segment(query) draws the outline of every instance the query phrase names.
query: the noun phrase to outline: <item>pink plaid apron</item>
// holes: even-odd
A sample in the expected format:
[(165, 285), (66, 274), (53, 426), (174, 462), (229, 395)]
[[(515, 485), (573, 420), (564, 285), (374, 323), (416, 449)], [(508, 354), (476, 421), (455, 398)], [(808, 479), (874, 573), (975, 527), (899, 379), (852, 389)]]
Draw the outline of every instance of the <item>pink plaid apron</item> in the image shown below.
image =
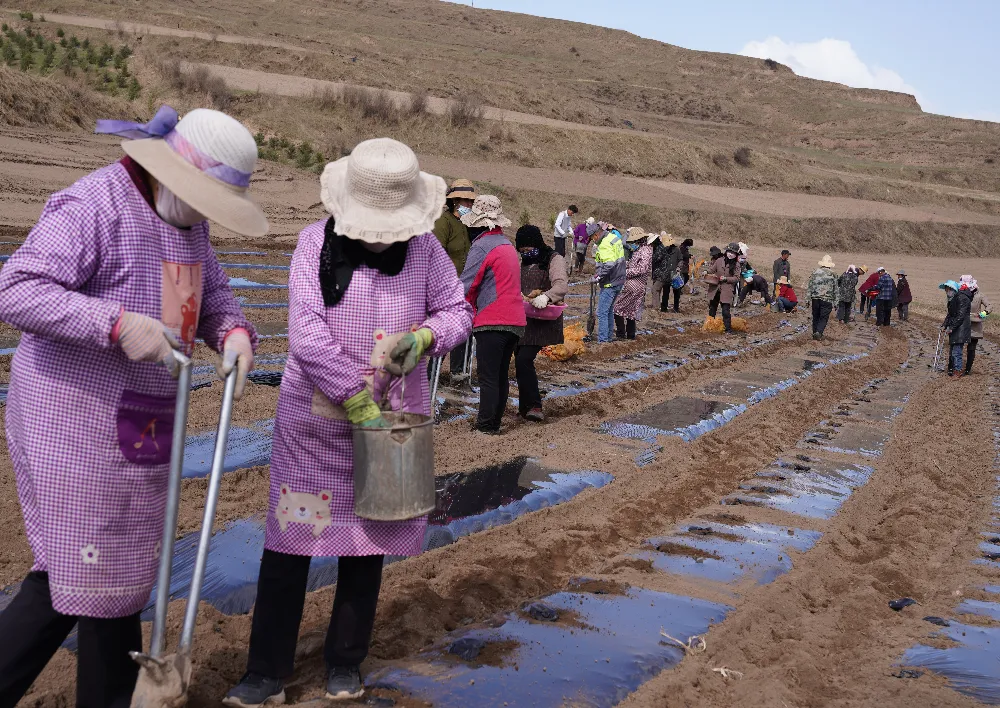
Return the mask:
[(209, 243), (207, 223), (183, 233), (159, 220), (119, 163), (90, 174), (50, 199), (36, 227), (0, 272), (0, 318), (24, 332), (13, 359), (6, 415), (7, 437), (35, 570), (48, 572), (54, 608), (62, 614), (117, 618), (138, 612), (148, 600), (155, 575), (163, 524), (176, 384), (160, 364), (130, 362), (108, 337), (122, 309), (164, 320), (190, 346), (197, 334), (216, 350), (229, 330), (241, 326), (257, 336), (236, 302)]
[[(451, 261), (432, 233), (411, 239), (405, 265), (399, 274), (391, 277), (362, 265), (356, 269), (343, 299), (333, 308), (324, 305), (318, 277), (325, 221), (307, 227), (301, 234), (291, 263), (289, 299), (289, 358), (281, 386), (274, 435), (269, 512), (267, 522), (265, 547), (273, 551), (308, 556), (413, 555), (420, 553), (427, 517), (401, 522), (378, 522), (361, 519), (353, 513), (352, 432), (340, 403), (368, 386), (378, 401), (388, 381), (379, 369), (399, 337), (415, 328), (429, 327), (435, 335), (430, 355), (440, 356), (468, 339), (473, 316)], [(429, 393), (425, 360), (406, 380), (404, 409), (414, 412), (429, 413)], [(399, 382), (390, 386), (389, 399), (394, 409), (401, 408)]]

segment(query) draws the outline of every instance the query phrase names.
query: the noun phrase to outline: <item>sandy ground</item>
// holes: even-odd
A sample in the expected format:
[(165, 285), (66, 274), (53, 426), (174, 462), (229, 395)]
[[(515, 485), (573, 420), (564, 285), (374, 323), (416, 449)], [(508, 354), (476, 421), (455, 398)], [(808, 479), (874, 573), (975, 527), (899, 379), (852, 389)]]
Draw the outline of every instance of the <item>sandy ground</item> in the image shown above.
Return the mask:
[[(831, 326), (830, 339), (818, 347), (806, 335), (753, 347), (740, 356), (694, 363), (648, 379), (563, 398), (548, 407), (549, 421), (544, 427), (513, 424), (502, 438), (485, 441), (460, 421), (441, 425), (436, 432), (439, 472), (466, 469), (523, 454), (538, 456), (546, 466), (568, 469), (591, 468), (612, 472), (616, 482), (604, 488), (388, 568), (368, 670), (392, 664), (463, 624), (480, 621), (565, 585), (572, 576), (592, 576), (674, 592), (693, 588), (648, 576), (619, 558), (651, 536), (664, 533), (680, 519), (718, 507), (716, 501), (777, 456), (794, 450), (797, 441), (849, 393), (874, 378), (892, 376), (908, 354), (909, 337), (926, 352), (929, 325), (923, 333), (911, 325), (878, 334), (872, 328)], [(980, 523), (990, 509), (989, 428), (962, 431), (968, 421), (935, 404), (945, 394), (974, 420), (984, 408), (984, 373), (959, 384), (929, 376), (921, 363), (910, 407), (887, 428), (892, 437), (873, 477), (832, 520), (809, 525), (826, 533), (818, 548), (796, 559), (794, 570), (768, 587), (743, 589), (736, 612), (708, 635), (709, 652), (655, 678), (627, 700), (625, 705), (872, 705), (969, 705), (939, 681), (903, 682), (886, 675), (897, 655), (925, 630), (918, 620), (887, 611), (884, 600), (910, 593), (936, 613), (946, 613), (953, 589), (970, 583), (970, 564)], [(595, 430), (601, 421), (639, 411), (678, 395), (692, 395), (714, 381), (762, 371), (778, 371), (820, 347), (837, 348), (848, 336), (878, 342), (870, 357), (825, 369), (694, 443), (662, 437), (663, 450), (649, 467), (635, 468), (632, 449)], [(206, 604), (198, 628), (193, 706), (212, 706), (242, 671), (250, 618), (222, 615)], [(720, 342), (700, 335), (665, 334), (599, 348), (581, 361), (543, 367), (546, 381), (650, 347), (713, 349)], [(259, 511), (266, 489), (266, 467), (226, 475), (219, 521)], [(61, 651), (21, 706), (60, 706), (72, 689), (72, 655)], [(289, 693), (292, 701), (315, 699), (322, 667), (310, 641)], [(8, 529), (3, 536), (2, 582), (14, 581), (26, 567), (23, 539)], [(309, 594), (302, 630), (305, 637), (325, 626), (332, 589)], [(275, 389), (254, 386), (240, 421), (272, 414)], [(196, 391), (192, 426), (212, 425), (218, 387)], [(195, 524), (203, 482), (185, 482), (182, 523)], [(730, 687), (708, 672), (719, 664), (746, 672), (744, 683)], [(764, 337), (777, 326), (776, 315), (752, 319), (754, 337)], [(740, 509), (757, 519), (774, 521), (781, 513)], [(0, 486), (11, 488), (9, 461), (0, 466)], [(178, 629), (183, 601), (171, 607), (172, 630)], [(14, 497), (5, 494), (5, 511), (16, 516)], [(961, 477), (942, 471), (963, 468)]]
[[(368, 671), (405, 659), (455, 628), (515, 609), (526, 601), (565, 588), (572, 577), (589, 576), (671, 592), (695, 592), (684, 580), (651, 576), (623, 558), (653, 535), (667, 533), (679, 520), (720, 508), (718, 501), (779, 455), (792, 453), (803, 435), (829, 416), (832, 408), (873, 379), (906, 375), (914, 390), (903, 415), (880, 427), (891, 437), (871, 479), (833, 518), (810, 526), (826, 534), (816, 549), (795, 558), (794, 569), (768, 587), (740, 587), (736, 611), (708, 634), (708, 651), (655, 678), (626, 699), (627, 706), (965, 706), (971, 703), (933, 676), (910, 682), (888, 676), (901, 651), (926, 635), (922, 614), (947, 614), (959, 594), (973, 594), (985, 575), (968, 563), (992, 506), (993, 458), (986, 393), (987, 367), (996, 352), (985, 352), (978, 375), (959, 382), (933, 377), (925, 367), (943, 308), (936, 282), (972, 271), (997, 303), (1000, 289), (989, 276), (1000, 267), (998, 260), (832, 253), (840, 271), (849, 263), (907, 268), (917, 301), (913, 322), (877, 333), (871, 325), (830, 325), (828, 341), (817, 343), (793, 328), (809, 324), (804, 311), (789, 318), (752, 309), (749, 337), (723, 338), (698, 332), (704, 301), (685, 299), (683, 316), (647, 314), (641, 339), (593, 348), (575, 361), (539, 364), (544, 387), (569, 386), (596, 373), (635, 373), (652, 361), (685, 360), (677, 369), (548, 401), (543, 427), (509, 420), (502, 438), (483, 438), (460, 419), (436, 427), (435, 471), (444, 475), (530, 454), (554, 469), (599, 469), (614, 476), (613, 484), (387, 568)], [(986, 217), (945, 210), (735, 190), (694, 189), (609, 176), (510, 167), (426, 157), (423, 168), (528, 189), (726, 213), (864, 217), (919, 221)], [(702, 389), (737, 375), (789, 373), (796, 362), (847, 344), (875, 346), (867, 357), (823, 369), (691, 444), (674, 437), (659, 438), (662, 449), (649, 466), (636, 467), (637, 446), (599, 433), (599, 424)], [(114, 139), (21, 130), (0, 135), (0, 236), (21, 239), (50, 193), (120, 154)], [(246, 263), (286, 264), (298, 230), (321, 215), (315, 177), (263, 162), (253, 188), (271, 219), (275, 236), (257, 243), (216, 232), (218, 250), (265, 250), (266, 256), (223, 255), (231, 274), (259, 282), (286, 283), (286, 272), (242, 267)], [(244, 670), (250, 617), (226, 616), (204, 604), (195, 641), (194, 708), (213, 706)], [(0, 513), (11, 522), (0, 526), (0, 588), (18, 581), (32, 564), (19, 515), (10, 460), (0, 456)], [(225, 475), (217, 525), (263, 511), (269, 469), (260, 466)], [(21, 706), (56, 708), (72, 703), (75, 657), (61, 650)], [(289, 693), (292, 702), (317, 697), (323, 662), (306, 645)], [(273, 417), (278, 389), (254, 384), (236, 412), (237, 425)], [(211, 430), (218, 418), (219, 384), (192, 395), (191, 431)], [(205, 481), (187, 480), (182, 491), (181, 532), (198, 528)], [(302, 631), (306, 637), (326, 625), (333, 591), (329, 588), (309, 594)], [(822, 253), (793, 248), (793, 275), (800, 288)], [(892, 614), (885, 601), (908, 593), (925, 606), (920, 613)], [(260, 328), (281, 329), (286, 310), (249, 310)], [(752, 245), (751, 259), (767, 276), (778, 250)], [(286, 290), (237, 291), (248, 302), (282, 302)], [(722, 665), (745, 672), (743, 683), (727, 684), (710, 670)], [(740, 512), (759, 521), (785, 521), (779, 512), (749, 508)], [(287, 352), (287, 340), (275, 338), (261, 344), (261, 355)], [(171, 631), (176, 634), (185, 602), (171, 604)], [(586, 297), (572, 299), (570, 315), (583, 316)], [(910, 371), (899, 369), (912, 351), (924, 354)], [(0, 384), (8, 379), (9, 358), (0, 355)], [(735, 346), (740, 355), (699, 359)]]

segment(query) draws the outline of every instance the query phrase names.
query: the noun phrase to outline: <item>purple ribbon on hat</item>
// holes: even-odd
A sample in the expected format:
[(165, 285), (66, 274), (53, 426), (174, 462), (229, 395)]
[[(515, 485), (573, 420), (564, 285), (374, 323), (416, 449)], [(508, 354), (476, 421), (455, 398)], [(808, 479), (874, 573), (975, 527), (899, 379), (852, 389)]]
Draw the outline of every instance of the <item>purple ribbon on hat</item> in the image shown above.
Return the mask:
[(149, 122), (142, 123), (118, 120), (97, 120), (95, 133), (115, 135), (125, 138), (138, 140), (150, 138), (162, 138), (171, 149), (187, 162), (205, 174), (233, 186), (246, 189), (250, 186), (251, 173), (241, 171), (217, 160), (203, 152), (174, 129), (179, 121), (176, 110), (164, 104)]
[(119, 120), (97, 120), (95, 133), (114, 135), (129, 139), (143, 139), (155, 137), (163, 138), (174, 129), (179, 121), (179, 116), (175, 109), (167, 105), (162, 105), (149, 123), (141, 123)]

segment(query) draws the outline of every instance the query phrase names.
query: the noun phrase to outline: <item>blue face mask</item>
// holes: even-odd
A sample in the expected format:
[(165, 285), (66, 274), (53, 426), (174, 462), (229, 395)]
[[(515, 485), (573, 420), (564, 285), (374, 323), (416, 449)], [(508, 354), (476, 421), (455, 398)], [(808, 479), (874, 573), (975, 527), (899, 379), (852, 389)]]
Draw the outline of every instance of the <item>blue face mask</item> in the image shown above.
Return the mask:
[(461, 217), (471, 213), (471, 208), (464, 205), (457, 208), (458, 215)]
[(626, 243), (626, 248), (631, 251), (635, 251), (639, 248), (639, 244), (637, 243)]

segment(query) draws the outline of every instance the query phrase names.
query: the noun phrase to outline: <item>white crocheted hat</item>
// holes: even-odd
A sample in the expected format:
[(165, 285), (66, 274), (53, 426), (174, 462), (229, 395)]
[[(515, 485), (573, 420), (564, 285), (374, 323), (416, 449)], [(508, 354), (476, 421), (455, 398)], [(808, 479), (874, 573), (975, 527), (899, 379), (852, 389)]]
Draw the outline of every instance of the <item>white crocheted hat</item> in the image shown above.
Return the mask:
[(500, 199), (493, 195), (479, 195), (474, 202), (470, 212), (461, 217), (461, 222), (470, 228), (484, 227), (492, 229), (498, 227), (505, 228), (511, 226), (511, 221), (504, 215)]
[(444, 179), (420, 171), (417, 157), (411, 149), (402, 143), (387, 137), (360, 142), (350, 155), (327, 165), (321, 177), (321, 199), (328, 212), (334, 217), (336, 232), (349, 238), (370, 243), (389, 244), (408, 240), (412, 237), (430, 232), (441, 213), (445, 202), (446, 186)]
[(195, 109), (186, 114), (166, 136), (125, 141), (122, 145), (124, 151), (181, 200), (209, 219), (240, 234), (253, 237), (263, 236), (269, 231), (268, 223), (261, 209), (249, 196), (250, 179), (256, 165), (258, 150), (253, 136), (239, 121), (221, 112), (209, 109)]

